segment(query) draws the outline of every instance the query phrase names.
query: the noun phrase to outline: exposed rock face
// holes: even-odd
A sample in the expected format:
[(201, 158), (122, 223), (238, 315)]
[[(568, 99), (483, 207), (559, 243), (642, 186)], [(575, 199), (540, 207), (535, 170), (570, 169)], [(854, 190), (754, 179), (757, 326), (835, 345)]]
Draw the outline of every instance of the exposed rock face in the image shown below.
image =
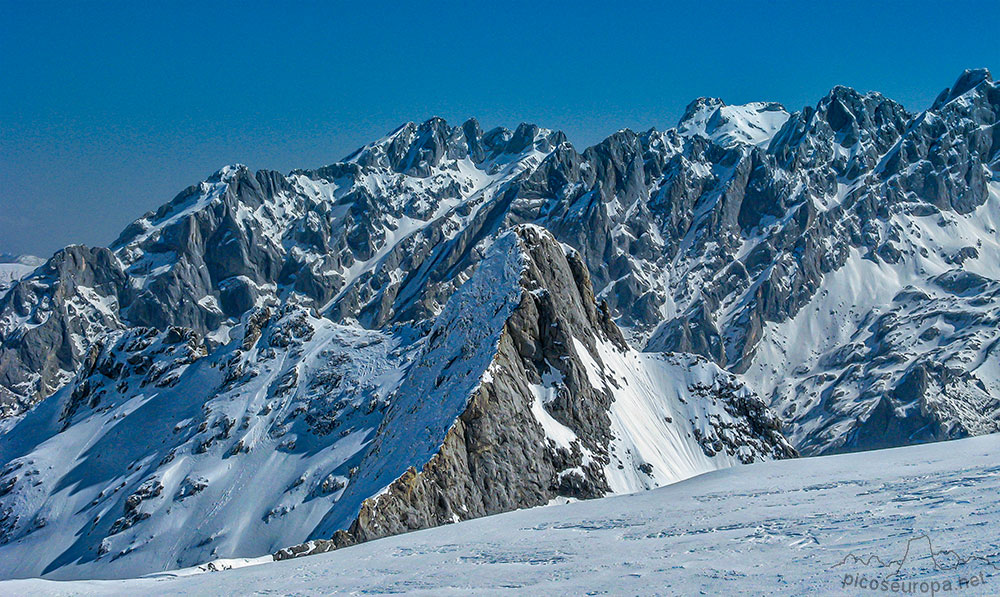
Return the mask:
[(16, 414), (48, 395), (72, 378), (92, 342), (108, 331), (121, 327), (118, 311), (119, 296), (126, 294), (127, 280), (109, 249), (72, 246), (59, 252), (29, 277), (14, 285), (8, 293), (0, 298), (0, 417)]

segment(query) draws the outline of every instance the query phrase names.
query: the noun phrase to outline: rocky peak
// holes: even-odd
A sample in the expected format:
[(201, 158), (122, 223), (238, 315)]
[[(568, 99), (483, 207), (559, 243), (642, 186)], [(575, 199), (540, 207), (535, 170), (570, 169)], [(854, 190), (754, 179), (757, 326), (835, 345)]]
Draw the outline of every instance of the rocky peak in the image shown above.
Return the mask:
[(403, 125), (379, 141), (365, 146), (351, 154), (345, 161), (369, 168), (387, 168), (395, 172), (419, 178), (426, 178), (448, 161), (468, 158), (475, 164), (506, 154), (515, 156), (533, 148), (546, 153), (566, 139), (564, 133), (545, 130), (533, 124), (523, 123), (513, 132), (502, 127), (483, 133), (476, 119), (469, 119), (460, 126), (452, 127), (441, 117), (433, 117), (418, 125), (411, 122)]
[[(504, 234), (494, 244), (471, 280), (454, 295), (429, 336), (422, 354), (398, 389), (377, 437), (360, 468), (379, 472), (369, 486), (356, 483), (345, 492), (346, 513), (358, 512), (354, 519), (327, 517), (313, 541), (277, 552), (278, 560), (316, 553), (384, 536), (521, 507), (544, 504), (557, 497), (587, 498), (653, 486), (683, 472), (685, 466), (710, 468), (732, 458), (746, 462), (795, 454), (776, 430), (777, 421), (758, 398), (702, 360), (702, 382), (674, 376), (675, 355), (644, 356), (629, 349), (604, 305), (596, 304), (587, 270), (578, 253), (563, 245), (541, 226), (521, 225)], [(457, 418), (449, 428), (422, 425), (419, 431), (403, 425), (427, 402)], [(649, 437), (664, 436), (658, 448), (668, 452), (680, 448), (694, 459), (684, 465), (631, 440), (647, 422)], [(662, 427), (677, 424), (686, 430), (692, 446), (678, 447)], [(631, 420), (622, 413), (634, 408), (652, 408), (650, 415)], [(359, 497), (391, 481), (384, 492), (358, 502)], [(686, 396), (674, 405), (667, 397), (672, 390)], [(617, 360), (633, 363), (634, 370), (618, 369)], [(675, 412), (690, 400), (692, 412)]]
[(699, 97), (690, 102), (686, 107), (684, 113), (675, 128), (680, 132), (686, 132), (694, 126), (702, 124), (716, 111), (720, 108), (726, 105), (724, 101), (718, 98), (710, 97)]
[(0, 297), (0, 417), (17, 414), (52, 392), (67, 381), (86, 353), (92, 340), (122, 325), (118, 315), (119, 299), (128, 294), (128, 280), (113, 253), (105, 248), (90, 248), (74, 244), (57, 252), (46, 262)]
[(991, 72), (985, 68), (979, 69), (968, 69), (963, 72), (952, 86), (943, 90), (936, 99), (931, 109), (937, 109), (985, 83), (988, 86), (993, 87), (993, 78)]

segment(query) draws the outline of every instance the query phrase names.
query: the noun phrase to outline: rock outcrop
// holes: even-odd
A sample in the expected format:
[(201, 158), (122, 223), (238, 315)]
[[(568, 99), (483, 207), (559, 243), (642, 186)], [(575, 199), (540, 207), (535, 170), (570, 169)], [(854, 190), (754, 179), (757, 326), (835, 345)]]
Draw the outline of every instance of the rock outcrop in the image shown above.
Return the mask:
[[(447, 430), (436, 451), (423, 463), (411, 459), (406, 469), (379, 494), (364, 500), (350, 527), (333, 532), (331, 540), (320, 539), (278, 551), (277, 559), (317, 553), (385, 536), (526, 507), (542, 506), (558, 498), (586, 499), (672, 480), (669, 467), (692, 467), (682, 475), (733, 463), (794, 456), (794, 451), (780, 435), (778, 420), (757, 397), (731, 376), (704, 361), (700, 366), (711, 371), (705, 382), (691, 382), (670, 370), (662, 361), (678, 358), (674, 355), (640, 355), (629, 348), (611, 318), (606, 305), (595, 303), (588, 272), (579, 254), (559, 244), (546, 230), (523, 225), (496, 243), (493, 255), (453, 300), (460, 302), (471, 289), (477, 303), (490, 312), (497, 289), (479, 293), (477, 285), (508, 282), (495, 279), (496, 261), (505, 260), (504, 272), (519, 268), (518, 292), (504, 299), (517, 305), (501, 324), (499, 336), (490, 336), (496, 347), (461, 412)], [(677, 432), (655, 435), (656, 426), (639, 418), (646, 413), (634, 412), (636, 419), (620, 416), (614, 407), (635, 408), (635, 401), (668, 414), (659, 421)], [(392, 437), (392, 414), (388, 415), (368, 455), (389, 463), (382, 436)], [(431, 333), (427, 354), (453, 341), (450, 322)], [(690, 462), (662, 462), (662, 451), (696, 452)], [(666, 373), (665, 387), (640, 387), (659, 372)], [(641, 361), (632, 370), (618, 366), (612, 359)], [(644, 431), (655, 431), (645, 438), (663, 446), (631, 441)], [(680, 437), (683, 445), (669, 446)]]

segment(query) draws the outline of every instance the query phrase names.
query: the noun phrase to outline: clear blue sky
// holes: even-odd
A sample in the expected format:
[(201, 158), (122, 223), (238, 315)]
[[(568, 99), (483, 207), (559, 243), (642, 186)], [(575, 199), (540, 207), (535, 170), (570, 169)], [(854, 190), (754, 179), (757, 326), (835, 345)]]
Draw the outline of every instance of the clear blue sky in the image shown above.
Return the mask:
[(658, 2), (642, 3), (456, 2), (246, 3), (229, 5), (167, 2), (48, 2), (0, 0), (0, 250), (47, 255), (68, 243), (109, 244), (128, 222), (230, 162), (285, 171), (328, 164), (407, 121), (438, 115), (456, 123), (474, 115), (486, 127), (532, 122), (562, 130), (582, 148), (625, 126), (638, 130), (673, 127), (690, 99), (714, 95), (730, 103), (775, 99), (793, 110), (816, 103), (834, 84), (884, 92), (915, 111), (924, 108), (967, 67), (1000, 68), (1000, 2)]

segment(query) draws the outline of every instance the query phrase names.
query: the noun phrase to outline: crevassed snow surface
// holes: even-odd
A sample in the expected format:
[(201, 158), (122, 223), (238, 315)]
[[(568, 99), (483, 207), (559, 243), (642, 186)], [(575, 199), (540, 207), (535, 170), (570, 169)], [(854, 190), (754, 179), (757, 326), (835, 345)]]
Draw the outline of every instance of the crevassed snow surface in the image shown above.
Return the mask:
[[(713, 472), (660, 489), (628, 495), (520, 511), (384, 539), (322, 555), (202, 574), (195, 570), (129, 580), (56, 582), (35, 579), (0, 582), (0, 595), (212, 594), (217, 595), (278, 594), (317, 595), (338, 593), (485, 594), (778, 594), (892, 594), (845, 583), (882, 578), (915, 586), (939, 582), (937, 594), (990, 595), (1000, 588), (1000, 503), (1000, 464), (996, 463), (1000, 435), (873, 452), (763, 463)], [(952, 593), (940, 589), (951, 581)]]

